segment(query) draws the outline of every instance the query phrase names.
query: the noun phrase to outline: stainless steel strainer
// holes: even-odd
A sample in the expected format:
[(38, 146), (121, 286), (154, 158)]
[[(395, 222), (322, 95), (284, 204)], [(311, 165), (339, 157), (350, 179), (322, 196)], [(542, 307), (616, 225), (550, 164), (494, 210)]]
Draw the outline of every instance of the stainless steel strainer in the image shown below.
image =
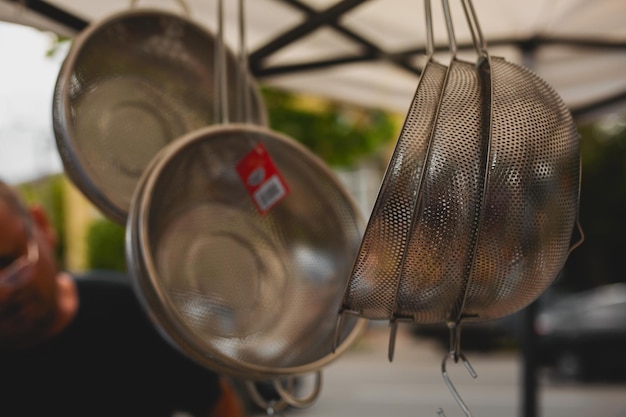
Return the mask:
[(393, 317), (394, 300), (402, 271), (411, 225), (411, 215), (417, 202), (419, 185), (418, 178), (423, 168), (446, 76), (447, 67), (434, 60), (434, 45), (431, 8), (431, 0), (425, 0), (426, 29), (427, 37), (427, 60), (402, 129), (386, 171), (364, 235), (344, 302), (344, 307), (371, 319), (389, 319)]
[[(145, 172), (134, 195), (127, 227), (127, 260), (140, 298), (167, 339), (186, 354), (208, 367), (247, 379), (268, 379), (314, 372), (333, 360), (351, 344), (364, 328), (365, 321), (354, 317), (341, 333), (338, 351), (332, 352), (336, 313), (358, 248), (364, 226), (357, 207), (331, 171), (307, 150), (290, 139), (266, 128), (252, 125), (230, 124), (199, 129), (180, 138), (159, 152)], [(281, 176), (289, 192), (267, 210), (261, 210), (248, 185), (262, 180), (266, 174)], [(242, 177), (237, 169), (241, 162), (256, 157), (260, 144), (271, 157), (277, 172), (254, 170)], [(280, 189), (264, 189), (267, 198)]]
[[(159, 10), (138, 8), (117, 13), (90, 26), (75, 38), (57, 79), (53, 105), (54, 130), (58, 149), (66, 172), (75, 185), (108, 217), (121, 224), (125, 222), (133, 192), (143, 169), (159, 150), (174, 139), (193, 130), (215, 123), (214, 52), (217, 40), (207, 29), (186, 16)], [(246, 88), (250, 97), (250, 123), (267, 124), (266, 111), (257, 86), (251, 77), (247, 77)], [(236, 86), (241, 84), (241, 68), (234, 54), (227, 49), (224, 64), (228, 74), (226, 80), (234, 114)]]
[[(389, 212), (373, 211), (365, 236), (373, 225), (387, 231), (375, 245), (362, 245), (345, 294), (340, 315), (351, 314), (372, 319), (404, 320), (416, 323), (447, 322), (457, 326), (462, 320), (483, 320), (501, 317), (521, 309), (540, 295), (559, 273), (571, 249), (570, 242), (577, 216), (580, 176), (579, 137), (570, 113), (556, 92), (530, 70), (489, 55), (472, 6), (468, 0), (462, 1), (478, 54), (477, 62), (464, 61), (456, 57), (456, 44), (448, 2), (443, 0), (444, 8), (453, 56), (448, 68), (443, 91), (432, 130), (429, 125), (436, 101), (421, 107), (412, 107), (399, 141), (411, 144), (402, 151), (402, 162), (416, 158), (409, 182), (383, 182), (379, 196)], [(430, 134), (426, 139), (407, 128), (414, 119), (422, 123), (420, 132)], [(396, 174), (397, 158), (391, 161), (387, 176)], [(403, 204), (394, 204), (393, 198), (404, 195)]]

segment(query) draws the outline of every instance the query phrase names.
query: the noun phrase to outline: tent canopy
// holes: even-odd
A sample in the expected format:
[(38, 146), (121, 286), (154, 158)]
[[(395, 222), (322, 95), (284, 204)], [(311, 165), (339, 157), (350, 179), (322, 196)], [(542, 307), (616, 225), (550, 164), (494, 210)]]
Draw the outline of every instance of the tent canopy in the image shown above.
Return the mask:
[[(425, 57), (426, 35), (424, 1), (408, 0), (255, 0), (244, 2), (246, 11), (245, 27), (250, 69), (260, 82), (287, 89), (405, 113), (411, 101)], [(577, 117), (590, 116), (616, 106), (626, 107), (626, 1), (616, 0), (474, 0), (474, 5), (490, 54), (530, 67), (556, 89)], [(217, 0), (144, 0), (140, 2), (125, 0), (0, 0), (0, 20), (19, 23), (71, 37), (91, 22), (134, 7), (158, 8), (183, 13), (214, 31), (217, 26)], [(464, 17), (461, 0), (450, 0), (455, 33), (460, 55), (475, 56), (471, 35)], [(442, 60), (449, 56), (448, 40), (441, 2), (432, 1), (435, 46)], [(225, 38), (234, 50), (238, 44), (238, 1), (225, 1)]]

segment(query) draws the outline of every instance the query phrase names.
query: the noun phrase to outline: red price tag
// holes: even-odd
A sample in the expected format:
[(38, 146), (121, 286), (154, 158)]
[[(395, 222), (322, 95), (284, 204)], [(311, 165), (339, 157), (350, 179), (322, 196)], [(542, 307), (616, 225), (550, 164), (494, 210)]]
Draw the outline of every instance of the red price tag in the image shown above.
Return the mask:
[(255, 205), (261, 214), (266, 214), (271, 208), (288, 195), (289, 189), (286, 183), (262, 143), (260, 143), (250, 152), (236, 165), (236, 169)]

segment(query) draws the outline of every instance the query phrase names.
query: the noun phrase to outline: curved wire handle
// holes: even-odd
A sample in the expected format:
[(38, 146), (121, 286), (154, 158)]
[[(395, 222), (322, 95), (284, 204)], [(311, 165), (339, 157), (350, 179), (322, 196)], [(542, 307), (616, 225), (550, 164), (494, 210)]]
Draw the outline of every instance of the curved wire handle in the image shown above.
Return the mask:
[(579, 236), (577, 241), (571, 244), (567, 253), (568, 257), (571, 253), (571, 252), (580, 246), (584, 242), (585, 238), (585, 234), (581, 224), (579, 215), (580, 211), (580, 198), (582, 182), (582, 158), (579, 158), (579, 177), (578, 184), (579, 182), (578, 193), (578, 197), (576, 215), (575, 224), (577, 231), (578, 229)]
[[(250, 397), (255, 404), (261, 408), (265, 409), (268, 416), (273, 416), (276, 412), (280, 412), (286, 408), (288, 404), (284, 399), (276, 400), (265, 400), (258, 390), (256, 385), (255, 385), (254, 381), (247, 380), (244, 382), (247, 391)], [(291, 378), (288, 382), (288, 389), (293, 389), (293, 381)]]
[[(444, 357), (441, 366), (442, 377), (456, 402), (464, 413), (466, 417), (472, 417), (472, 414), (453, 384), (448, 374), (446, 366), (449, 359), (453, 359), (456, 364), (460, 358), (472, 378), (477, 378), (477, 374), (469, 362), (469, 361), (460, 349), (460, 327), (459, 323), (449, 323), (450, 333), (450, 350)], [(445, 414), (441, 408), (437, 411), (438, 417), (445, 417)]]
[(293, 393), (293, 389), (285, 389), (279, 379), (274, 380), (273, 384), (281, 399), (291, 406), (299, 408), (305, 408), (311, 406), (317, 399), (321, 391), (322, 381), (322, 375), (321, 371), (315, 371), (315, 384), (313, 389), (309, 395), (305, 397), (296, 397)]

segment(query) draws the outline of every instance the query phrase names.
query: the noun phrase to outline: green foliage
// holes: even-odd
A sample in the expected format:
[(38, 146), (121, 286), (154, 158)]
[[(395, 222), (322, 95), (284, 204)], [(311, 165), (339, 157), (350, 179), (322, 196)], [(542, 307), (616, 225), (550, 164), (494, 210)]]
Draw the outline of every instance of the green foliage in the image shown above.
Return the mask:
[(300, 97), (281, 90), (265, 88), (263, 92), (264, 100), (266, 104), (272, 129), (285, 134), (300, 142), (328, 164), (337, 167), (347, 167), (355, 164), (362, 158), (373, 154), (394, 139), (397, 132), (397, 127), (393, 117), (389, 113), (375, 109), (365, 109), (345, 104), (330, 102), (321, 110), (315, 110), (299, 104)]
[(59, 53), (62, 48), (65, 44), (69, 44), (71, 41), (73, 39), (62, 35), (54, 34), (50, 34), (52, 37), (51, 44), (49, 48), (46, 52), (46, 57), (53, 57)]
[(104, 218), (92, 222), (90, 225), (86, 235), (87, 251), (87, 269), (101, 269), (121, 271), (125, 271), (126, 267), (124, 249), (125, 251), (125, 227)]

